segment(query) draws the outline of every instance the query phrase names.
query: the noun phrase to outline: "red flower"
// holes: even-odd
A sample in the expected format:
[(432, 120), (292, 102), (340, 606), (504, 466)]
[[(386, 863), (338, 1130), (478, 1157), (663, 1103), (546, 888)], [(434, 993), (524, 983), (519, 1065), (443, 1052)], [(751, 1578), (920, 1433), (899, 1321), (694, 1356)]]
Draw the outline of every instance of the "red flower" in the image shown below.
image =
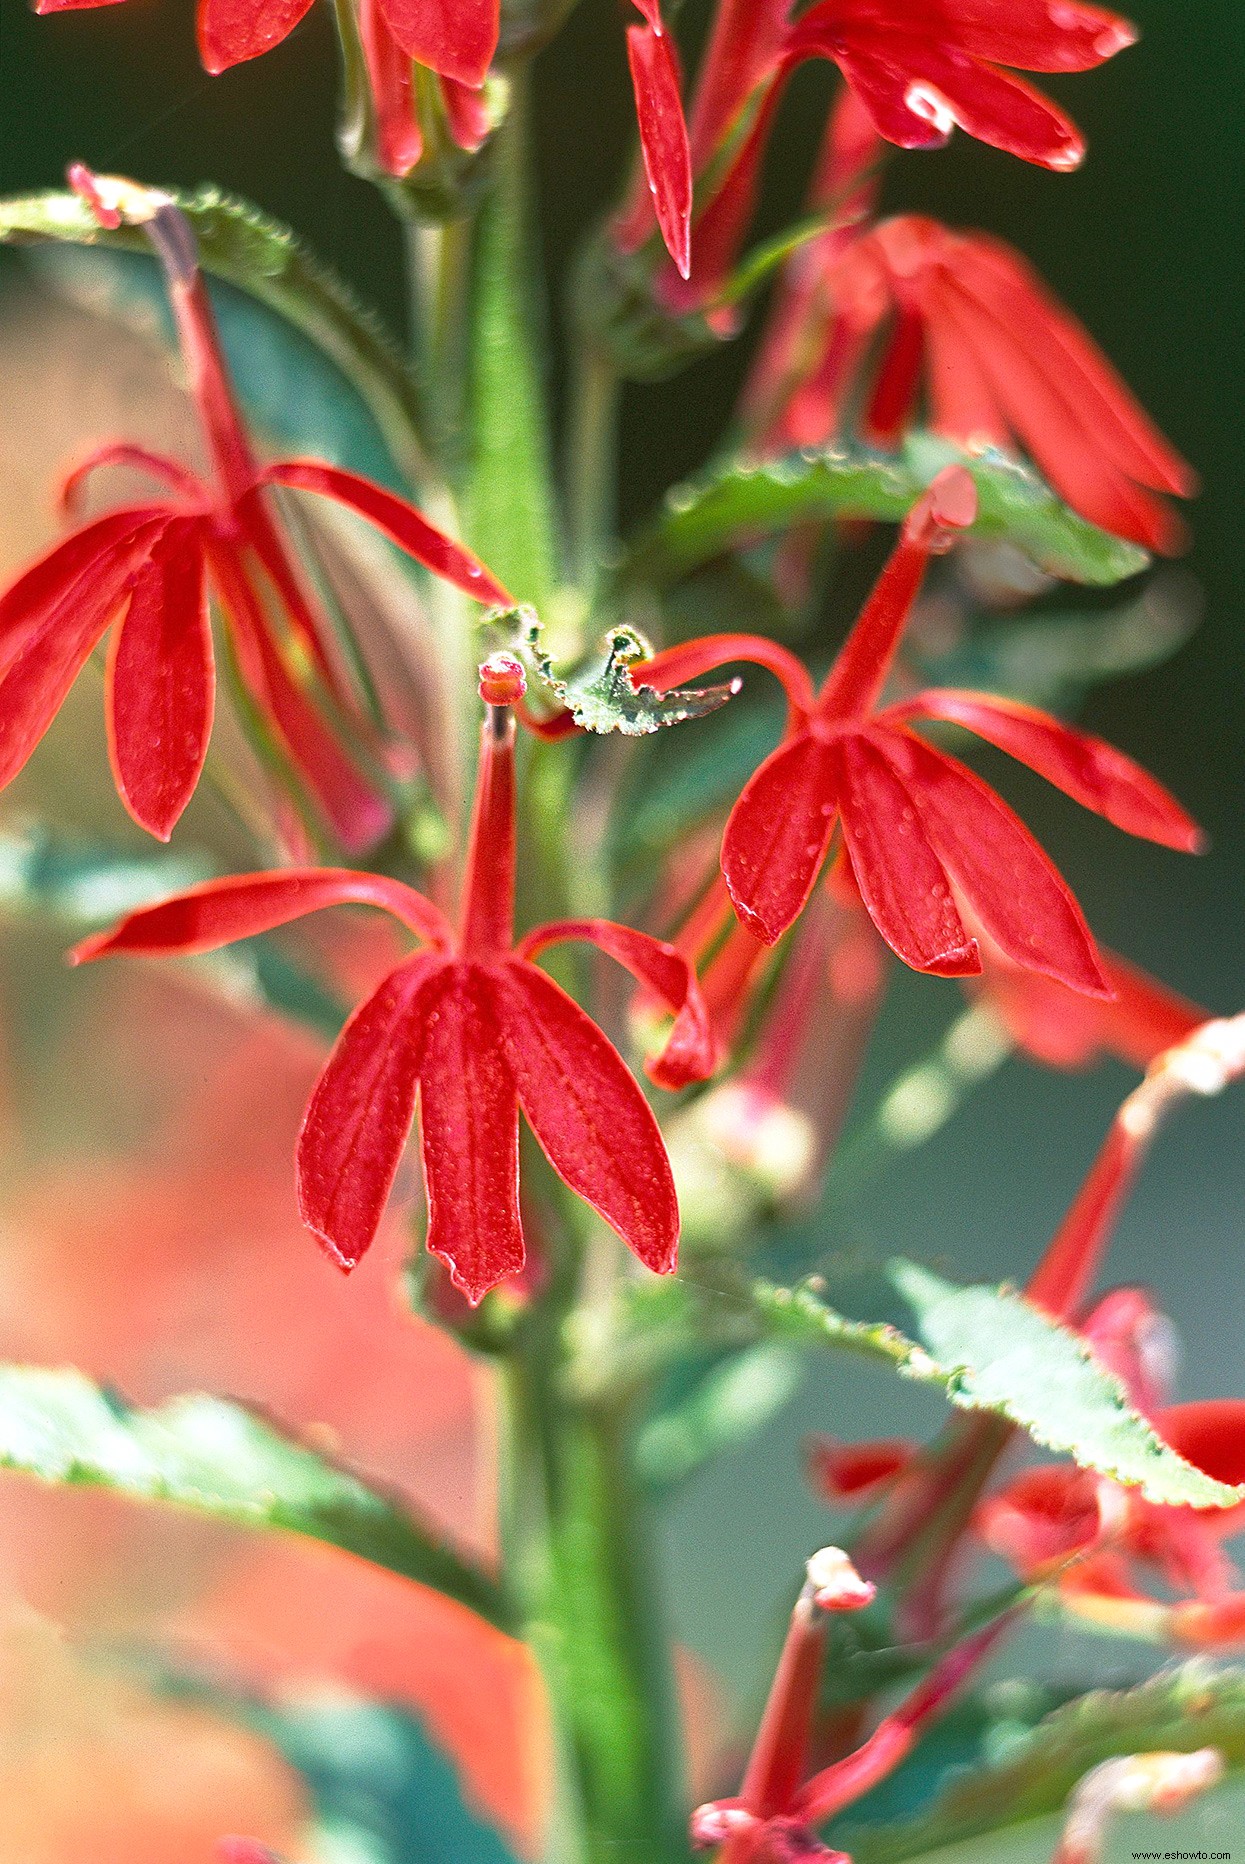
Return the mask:
[(1135, 29), (1119, 16), (1076, 0), (817, 0), (792, 29), (788, 57), (823, 56), (837, 63), (884, 138), (906, 149), (942, 146), (957, 125), (973, 137), (1035, 163), (1062, 171), (1078, 165), (1085, 151), (1082, 140), (1071, 122), (1032, 87), (998, 68), (1004, 66), (1039, 72), (1072, 72), (1093, 68), (1136, 40)]
[[(498, 41), (500, 0), (375, 0), (389, 30), (408, 58), (460, 83), (475, 87), (482, 84)], [(201, 63), (213, 75), (270, 51), (285, 40), (310, 9), (313, 0), (198, 0), (197, 32)], [(36, 13), (45, 14), (115, 3), (119, 0), (35, 0)]]
[(214, 468), (214, 483), (206, 484), (176, 462), (125, 444), (106, 446), (70, 476), (64, 492), (69, 503), (88, 472), (104, 465), (130, 465), (164, 482), (167, 492), (97, 519), (58, 544), (0, 597), (0, 785), (7, 784), (26, 763), (91, 653), (114, 622), (106, 689), (110, 750), (118, 791), (136, 822), (166, 840), (199, 781), (211, 731), (215, 678), (207, 593), (218, 599), (242, 681), (345, 846), (362, 849), (375, 841), (391, 819), (388, 803), (360, 776), (323, 714), (336, 709), (349, 720), (352, 706), (325, 644), (322, 627), (267, 489), (274, 484), (330, 497), (358, 512), (426, 567), (482, 601), (507, 601), (506, 593), (470, 554), (437, 531), (407, 501), (346, 470), (303, 458), (258, 465), (236, 409), (187, 221), (165, 197), (80, 176), (100, 212), (118, 221), (124, 211), (142, 216), (164, 265), (190, 378)]
[(823, 444), (845, 429), (865, 378), (869, 390), (860, 429), (871, 444), (894, 445), (925, 399), (931, 429), (967, 447), (1023, 448), (1062, 497), (1090, 521), (1156, 550), (1170, 552), (1181, 545), (1182, 528), (1159, 494), (1193, 495), (1196, 476), (1164, 438), (1078, 322), (1058, 303), (1030, 265), (1007, 244), (981, 233), (957, 233), (921, 216), (900, 216), (848, 241), (831, 233), (793, 269), (748, 393), (749, 421), (767, 451)]
[(916, 969), (950, 975), (973, 974), (982, 968), (977, 941), (966, 930), (953, 896), (953, 885), (986, 933), (1011, 961), (1092, 996), (1109, 996), (1088, 929), (1066, 884), (1015, 816), (974, 773), (912, 732), (914, 721), (955, 723), (1003, 749), (1124, 830), (1187, 851), (1198, 846), (1198, 831), (1184, 811), (1153, 779), (1115, 749), (1034, 709), (986, 694), (932, 689), (877, 711), (877, 702), (930, 554), (975, 516), (975, 491), (967, 471), (952, 467), (941, 473), (907, 518), (896, 550), (818, 694), (802, 665), (782, 647), (758, 637), (726, 635), (697, 640), (661, 653), (636, 674), (661, 691), (731, 661), (751, 660), (772, 670), (786, 688), (789, 712), (787, 738), (750, 779), (727, 821), (721, 869), (740, 919), (763, 942), (774, 944), (802, 912), (823, 866), (837, 822), (842, 821), (844, 853), (873, 922), (897, 954)]
[(709, 1074), (714, 1061), (708, 1023), (691, 968), (671, 946), (608, 920), (566, 921), (538, 927), (514, 945), (514, 724), (509, 705), (493, 705), (487, 719), (458, 930), (428, 899), (394, 879), (344, 870), (293, 870), (237, 876), (212, 882), (132, 915), (76, 949), (77, 962), (119, 952), (154, 954), (203, 952), (285, 924), (327, 906), (362, 902), (392, 913), (425, 947), (389, 974), (347, 1022), (307, 1107), (298, 1144), (298, 1189), (303, 1218), (343, 1270), (356, 1265), (379, 1226), (419, 1098), (424, 1173), (429, 1205), (428, 1245), (472, 1303), (523, 1266), (525, 1255), (518, 1201), (518, 1118), (520, 1108), (557, 1173), (606, 1220), (651, 1269), (666, 1273), (675, 1263), (679, 1218), (673, 1181), (657, 1122), (619, 1054), (586, 1013), (532, 962), (550, 944), (585, 939), (624, 965), (676, 1015), (670, 1038), (648, 1072), (663, 1086), (676, 1087)]

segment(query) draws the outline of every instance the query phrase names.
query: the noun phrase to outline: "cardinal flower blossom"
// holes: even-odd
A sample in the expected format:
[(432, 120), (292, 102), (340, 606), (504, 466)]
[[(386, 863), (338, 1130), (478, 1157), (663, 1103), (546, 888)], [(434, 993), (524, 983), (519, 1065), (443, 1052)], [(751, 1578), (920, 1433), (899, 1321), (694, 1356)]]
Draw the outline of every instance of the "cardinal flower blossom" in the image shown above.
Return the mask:
[(774, 642), (739, 634), (707, 637), (664, 651), (636, 671), (635, 678), (662, 690), (730, 662), (752, 661), (773, 671), (787, 690), (788, 726), (785, 740), (750, 779), (730, 815), (722, 844), (721, 869), (739, 918), (756, 937), (772, 945), (787, 931), (808, 901), (841, 820), (844, 852), (867, 910), (890, 947), (915, 969), (947, 975), (974, 974), (982, 968), (977, 940), (966, 929), (954, 896), (961, 895), (973, 919), (1012, 962), (1091, 996), (1110, 996), (1090, 934), (1065, 882), (1016, 817), (978, 776), (912, 731), (917, 721), (956, 723), (1029, 765), (1071, 796), (1127, 831), (1185, 851), (1198, 846), (1198, 830), (1174, 799), (1133, 762), (1108, 745), (1029, 707), (983, 693), (930, 689), (878, 711), (878, 701), (931, 552), (942, 550), (975, 517), (975, 489), (966, 470), (952, 466), (939, 475), (905, 520), (899, 543), (819, 693), (800, 662)]
[(428, 1245), (473, 1303), (526, 1259), (518, 1199), (519, 1108), (556, 1171), (655, 1272), (668, 1272), (676, 1260), (678, 1212), (672, 1175), (656, 1119), (619, 1053), (590, 1018), (533, 960), (553, 943), (584, 939), (618, 961), (675, 1014), (669, 1038), (648, 1071), (661, 1086), (677, 1087), (709, 1075), (714, 1060), (707, 1018), (691, 968), (670, 945), (607, 920), (563, 921), (540, 926), (514, 944), (512, 930), (515, 852), (514, 721), (509, 701), (518, 694), (517, 662), (486, 665), (481, 691), (489, 703), (458, 927), (421, 894), (387, 877), (341, 870), (293, 870), (235, 876), (201, 886), (133, 915), (76, 949), (77, 961), (117, 954), (203, 953), (331, 906), (361, 902), (391, 913), (423, 948), (395, 968), (349, 1019), (310, 1100), (297, 1144), (298, 1193), (303, 1218), (343, 1270), (356, 1265), (378, 1229), (419, 1100), (423, 1167), (428, 1199)]
[(842, 434), (863, 392), (861, 433), (871, 445), (893, 446), (925, 402), (931, 429), (969, 448), (1026, 451), (1062, 498), (1090, 521), (1159, 552), (1178, 549), (1183, 530), (1162, 495), (1191, 496), (1197, 487), (1193, 471), (1156, 428), (1101, 351), (1020, 254), (1000, 240), (977, 232), (959, 233), (919, 215), (894, 217), (853, 238), (824, 234), (817, 252), (796, 255), (745, 398), (748, 425), (765, 451), (821, 445)]
[(191, 385), (215, 474), (209, 484), (176, 462), (127, 443), (105, 446), (69, 477), (64, 494), (70, 503), (88, 474), (104, 466), (129, 466), (162, 482), (163, 492), (94, 520), (57, 545), (0, 597), (0, 786), (12, 780), (31, 755), (93, 650), (112, 626), (105, 700), (112, 762), (119, 794), (136, 822), (166, 840), (195, 789), (208, 750), (216, 681), (207, 593), (218, 600), (242, 682), (343, 845), (356, 850), (371, 845), (390, 823), (389, 803), (360, 774), (329, 723), (333, 711), (349, 719), (353, 705), (325, 645), (324, 632), (269, 489), (280, 486), (327, 497), (362, 515), (424, 566), (480, 601), (505, 601), (506, 593), (471, 554), (436, 530), (411, 504), (356, 474), (316, 460), (294, 459), (259, 465), (236, 408), (188, 222), (166, 196), (77, 171), (78, 184), (112, 225), (125, 215), (144, 224), (164, 267)]

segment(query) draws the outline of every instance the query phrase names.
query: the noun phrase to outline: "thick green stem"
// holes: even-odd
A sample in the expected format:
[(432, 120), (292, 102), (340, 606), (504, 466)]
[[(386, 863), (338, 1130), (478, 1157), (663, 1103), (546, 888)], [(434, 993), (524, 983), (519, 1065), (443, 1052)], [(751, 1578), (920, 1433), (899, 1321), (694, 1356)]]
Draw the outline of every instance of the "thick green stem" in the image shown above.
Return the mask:
[(573, 578), (588, 600), (593, 596), (616, 525), (616, 469), (619, 387), (618, 373), (609, 357), (585, 333), (576, 352), (566, 447), (566, 491), (570, 564)]
[(505, 1398), (503, 1527), (507, 1580), (548, 1688), (558, 1747), (560, 1786), (551, 1847), (543, 1856), (560, 1864), (679, 1864), (688, 1854), (679, 1776), (677, 1722), (668, 1647), (652, 1583), (647, 1511), (628, 1466), (625, 1419), (612, 1410), (578, 1402), (562, 1391), (558, 1349), (543, 1326), (539, 1338), (526, 1338), (503, 1375)]

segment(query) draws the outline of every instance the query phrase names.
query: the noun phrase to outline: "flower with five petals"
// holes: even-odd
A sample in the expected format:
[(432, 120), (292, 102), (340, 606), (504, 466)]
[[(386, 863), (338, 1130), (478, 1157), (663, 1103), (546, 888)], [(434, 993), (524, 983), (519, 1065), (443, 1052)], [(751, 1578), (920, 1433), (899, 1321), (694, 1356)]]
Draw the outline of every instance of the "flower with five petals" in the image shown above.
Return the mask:
[(914, 723), (939, 721), (962, 727), (1034, 768), (1073, 798), (1129, 832), (1187, 852), (1199, 846), (1199, 830), (1156, 780), (1112, 747), (1035, 709), (985, 693), (929, 689), (878, 710), (878, 701), (931, 553), (944, 549), (975, 518), (976, 490), (966, 469), (951, 466), (940, 473), (906, 518), (897, 547), (818, 693), (800, 661), (774, 642), (741, 634), (706, 637), (666, 650), (634, 670), (635, 680), (664, 690), (731, 662), (754, 661), (782, 680), (788, 701), (787, 736), (747, 783), (727, 822), (720, 856), (723, 876), (740, 919), (757, 938), (772, 945), (787, 931), (807, 903), (841, 821), (844, 853), (869, 914), (892, 949), (913, 968), (948, 976), (980, 972), (980, 948), (959, 914), (957, 893), (974, 921), (1016, 966), (1043, 973), (1089, 996), (1110, 996), (1090, 934), (1068, 886), (1017, 818), (984, 782), (954, 758), (915, 735)]
[(518, 663), (486, 664), (481, 690), (488, 704), (460, 915), (456, 928), (431, 901), (393, 878), (344, 870), (289, 870), (228, 877), (139, 911), (76, 948), (78, 962), (118, 953), (160, 955), (209, 951), (335, 905), (366, 903), (393, 914), (423, 947), (393, 970), (349, 1019), (314, 1090), (299, 1133), (297, 1169), (301, 1215), (342, 1269), (351, 1269), (369, 1247), (381, 1220), (419, 1100), (429, 1247), (472, 1303), (525, 1262), (518, 1198), (519, 1108), (557, 1174), (604, 1218), (649, 1268), (665, 1273), (675, 1266), (679, 1222), (674, 1184), (659, 1128), (645, 1097), (615, 1048), (589, 1016), (533, 960), (552, 943), (584, 939), (618, 961), (675, 1014), (668, 1040), (648, 1071), (660, 1085), (677, 1088), (712, 1072), (713, 1044), (693, 970), (671, 945), (603, 919), (541, 925), (514, 944), (514, 726), (511, 706)]

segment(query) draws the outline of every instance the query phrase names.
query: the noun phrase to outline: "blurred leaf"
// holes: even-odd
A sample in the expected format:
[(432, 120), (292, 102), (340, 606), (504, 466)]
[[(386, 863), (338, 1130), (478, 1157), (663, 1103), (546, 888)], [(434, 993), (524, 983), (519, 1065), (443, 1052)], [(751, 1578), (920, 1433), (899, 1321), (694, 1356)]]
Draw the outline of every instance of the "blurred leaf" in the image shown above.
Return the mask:
[(1142, 570), (1150, 560), (1144, 551), (1093, 526), (1066, 507), (1032, 469), (1000, 452), (966, 454), (932, 435), (911, 435), (902, 455), (881, 454), (859, 446), (802, 451), (772, 462), (729, 462), (668, 493), (662, 516), (637, 542), (621, 571), (624, 580), (662, 584), (742, 541), (812, 519), (842, 518), (901, 519), (939, 470), (953, 460), (967, 465), (977, 485), (979, 509), (973, 535), (1007, 538), (1051, 574), (1076, 582), (1108, 586)]
[(330, 1544), (449, 1596), (503, 1629), (510, 1619), (505, 1600), (491, 1579), (461, 1558), (401, 1501), (387, 1497), (236, 1403), (209, 1396), (187, 1395), (150, 1411), (135, 1409), (75, 1371), (13, 1366), (0, 1369), (0, 1466), (61, 1484), (101, 1486), (137, 1499), (169, 1502), (236, 1525), (288, 1530)]
[(519, 599), (545, 608), (558, 577), (545, 387), (535, 331), (539, 281), (529, 274), (530, 241), (527, 235), (522, 111), (515, 111), (499, 134), (495, 149), (497, 182), (480, 208), (472, 289), (471, 370), (471, 470), (467, 531), (473, 547)]
[(542, 625), (532, 610), (525, 608), (491, 619), (503, 630), (511, 624), (513, 644), (523, 655), (544, 688), (583, 730), (599, 734), (617, 732), (627, 736), (641, 736), (715, 712), (735, 693), (735, 683), (658, 694), (653, 688), (632, 685), (631, 669), (652, 657), (653, 649), (644, 637), (630, 627), (616, 627), (604, 638), (602, 659), (568, 678), (559, 677), (542, 645)]
[[(39, 826), (17, 831), (0, 829), (0, 915), (52, 917), (77, 931), (95, 930), (132, 911), (212, 876), (208, 863), (161, 850), (138, 854), (71, 837)], [(347, 1009), (325, 985), (289, 957), (280, 940), (265, 934), (193, 962), (200, 974), (213, 978), (224, 993), (285, 1014), (332, 1042), (346, 1019)]]
[(711, 1364), (689, 1387), (659, 1408), (643, 1425), (636, 1442), (636, 1467), (641, 1477), (655, 1489), (666, 1489), (680, 1482), (713, 1457), (756, 1436), (796, 1393), (805, 1373), (804, 1356), (788, 1347), (762, 1343)]
[[(906, 1822), (861, 1828), (849, 1814), (834, 1827), (835, 1841), (849, 1847), (857, 1864), (893, 1864), (932, 1853), (991, 1832), (1000, 1847), (987, 1853), (991, 1860), (1028, 1857), (1028, 1851), (1004, 1849), (1002, 1833), (1058, 1812), (1085, 1771), (1105, 1760), (1125, 1754), (1158, 1750), (1190, 1751), (1207, 1745), (1219, 1748), (1235, 1774), (1245, 1771), (1245, 1671), (1217, 1671), (1200, 1661), (1123, 1692), (1094, 1691), (1056, 1710), (1031, 1731), (1017, 1730), (1001, 1759), (952, 1774), (931, 1806)], [(1190, 1830), (1192, 1811), (1182, 1814), (1178, 1837), (1182, 1850), (1197, 1843)], [(1051, 1839), (1043, 1834), (1044, 1851), (1034, 1850), (1035, 1858), (1049, 1858)]]
[[(393, 483), (419, 477), (423, 458), (416, 391), (397, 349), (376, 316), (288, 228), (245, 201), (208, 187), (172, 195), (194, 228), (206, 272), (238, 290), (213, 293), (239, 392), (251, 413), (276, 441), (301, 447)], [(73, 194), (57, 192), (0, 201), (0, 242), (47, 241), (94, 249), (100, 270), (91, 272), (90, 302), (98, 308), (101, 286), (123, 310), (126, 299), (165, 302), (155, 260), (117, 262), (120, 255), (148, 254), (147, 238), (137, 228), (100, 229), (88, 207)]]
[(907, 1332), (889, 1322), (853, 1320), (826, 1303), (816, 1280), (791, 1288), (755, 1280), (718, 1264), (716, 1282), (684, 1277), (630, 1293), (619, 1339), (595, 1343), (586, 1381), (647, 1376), (708, 1343), (743, 1351), (762, 1341), (797, 1348), (829, 1347), (865, 1355), (920, 1383), (938, 1386), (957, 1409), (989, 1412), (1020, 1426), (1041, 1446), (1074, 1456), (1078, 1464), (1139, 1488), (1149, 1500), (1170, 1505), (1229, 1506), (1245, 1498), (1245, 1489), (1217, 1482), (1176, 1454), (1130, 1404), (1121, 1382), (1097, 1363), (1082, 1340), (1011, 1290), (980, 1286), (960, 1289), (912, 1262), (894, 1261), (886, 1273), (911, 1317)]
[(361, 1864), (513, 1864), (513, 1855), (497, 1833), (465, 1805), (455, 1769), (412, 1715), (396, 1707), (335, 1696), (252, 1711), (246, 1719), (269, 1738), (307, 1782), (316, 1814), (316, 1858)]
[(1093, 685), (1160, 665), (1187, 641), (1197, 621), (1198, 591), (1184, 574), (1169, 571), (1151, 579), (1137, 598), (1097, 613), (1059, 613), (984, 627), (949, 652), (924, 654), (910, 641), (905, 652), (917, 665), (923, 683), (991, 691), (1061, 713), (1074, 708)]

